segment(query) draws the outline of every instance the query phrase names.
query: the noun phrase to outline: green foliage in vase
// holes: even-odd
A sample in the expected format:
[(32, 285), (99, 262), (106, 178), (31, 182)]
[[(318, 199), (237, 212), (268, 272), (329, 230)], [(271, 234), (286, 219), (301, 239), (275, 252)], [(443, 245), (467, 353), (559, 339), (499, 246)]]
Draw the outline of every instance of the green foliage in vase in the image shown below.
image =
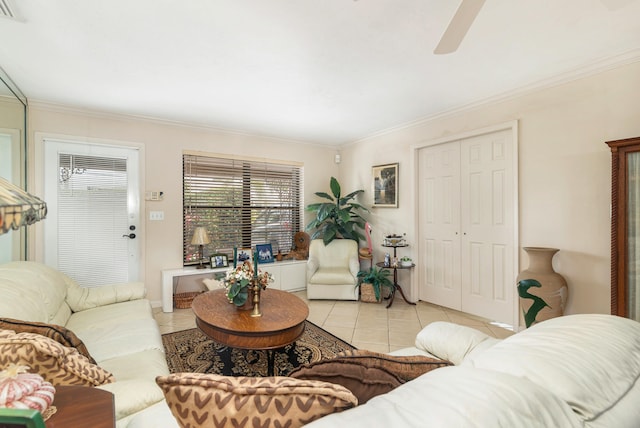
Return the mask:
[(529, 288), (534, 287), (540, 288), (542, 286), (539, 281), (532, 279), (523, 279), (518, 282), (517, 289), (520, 298), (533, 300), (531, 307), (525, 312), (523, 309), (523, 315), (526, 327), (527, 329), (536, 322), (536, 318), (539, 312), (545, 307), (550, 307), (543, 299), (528, 292)]
[(309, 223), (306, 227), (307, 232), (315, 229), (310, 239), (322, 238), (325, 245), (327, 245), (336, 238), (352, 239), (358, 242), (365, 239), (363, 234), (359, 231), (364, 229), (365, 219), (360, 215), (360, 211), (368, 211), (365, 207), (353, 201), (357, 195), (365, 191), (361, 189), (342, 196), (341, 191), (341, 187), (338, 181), (335, 177), (331, 177), (330, 184), (331, 195), (325, 192), (316, 192), (315, 195), (330, 202), (325, 202), (309, 204), (306, 208), (309, 211), (316, 213), (316, 218)]

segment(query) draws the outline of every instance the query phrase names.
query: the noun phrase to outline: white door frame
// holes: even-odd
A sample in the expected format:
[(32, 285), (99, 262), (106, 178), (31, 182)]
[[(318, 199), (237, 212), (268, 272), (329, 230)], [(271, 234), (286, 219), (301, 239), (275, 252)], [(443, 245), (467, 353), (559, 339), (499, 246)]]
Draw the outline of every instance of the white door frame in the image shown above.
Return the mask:
[[(144, 145), (140, 143), (84, 137), (47, 133), (36, 132), (34, 144), (35, 185), (36, 194), (44, 194), (45, 188), (45, 163), (44, 140), (53, 140), (74, 144), (87, 144), (124, 149), (138, 150), (138, 162), (136, 166), (138, 170), (137, 189), (139, 203), (138, 208), (139, 225), (136, 231), (139, 246), (137, 259), (138, 269), (138, 281), (144, 282), (146, 270), (145, 255), (145, 200), (143, 196), (145, 187), (145, 154)], [(43, 242), (46, 238), (42, 221), (34, 226), (39, 226), (36, 230), (37, 242), (34, 260), (44, 263), (45, 258)]]
[[(519, 198), (518, 193), (519, 189), (518, 154), (518, 120), (507, 122), (470, 131), (451, 135), (444, 137), (415, 144), (410, 147), (410, 163), (412, 170), (412, 176), (414, 181), (413, 190), (413, 200), (417, 201), (419, 197), (419, 176), (418, 172), (419, 164), (419, 150), (426, 147), (458, 141), (485, 134), (506, 130), (510, 130), (512, 134), (513, 148), (513, 198), (514, 202), (513, 211), (513, 268), (513, 272), (519, 273)], [(518, 295), (514, 292), (513, 313), (513, 320), (511, 325), (517, 329), (519, 324)], [(417, 202), (414, 205), (414, 226), (415, 236), (420, 236), (419, 205)], [(411, 296), (418, 296), (419, 292), (418, 275), (412, 275), (411, 290)], [(424, 259), (423, 255), (418, 252), (417, 259), (420, 260)], [(513, 280), (514, 288), (516, 278), (514, 276)], [(419, 252), (420, 246), (417, 246)]]

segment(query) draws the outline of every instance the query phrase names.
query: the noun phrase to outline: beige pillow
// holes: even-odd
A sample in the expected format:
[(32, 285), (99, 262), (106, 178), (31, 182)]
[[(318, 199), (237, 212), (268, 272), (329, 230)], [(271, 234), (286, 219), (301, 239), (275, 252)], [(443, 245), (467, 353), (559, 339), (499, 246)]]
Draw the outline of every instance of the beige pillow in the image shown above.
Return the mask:
[(0, 329), (12, 330), (18, 333), (25, 332), (39, 334), (52, 339), (64, 346), (77, 348), (78, 352), (88, 358), (91, 363), (96, 364), (85, 345), (72, 331), (62, 326), (37, 322), (26, 321), (7, 318), (0, 318)]
[(347, 350), (338, 354), (333, 360), (345, 360), (362, 364), (368, 367), (373, 367), (383, 369), (392, 373), (405, 382), (409, 381), (421, 375), (437, 368), (454, 365), (449, 361), (420, 355), (412, 356), (397, 356), (365, 350)]
[(182, 427), (213, 426), (277, 426), (292, 428), (300, 427), (323, 416), (351, 408), (357, 405), (357, 398), (343, 386), (322, 382), (301, 380), (285, 377), (230, 377), (211, 374), (179, 373), (156, 378), (156, 383), (162, 388), (168, 405), (172, 413)]
[(0, 330), (0, 367), (4, 367), (11, 363), (29, 366), (31, 372), (40, 374), (45, 380), (55, 385), (79, 385), (96, 386), (112, 382), (115, 380), (112, 374), (91, 362), (74, 348), (65, 346), (47, 337), (32, 333), (17, 333), (7, 330)]

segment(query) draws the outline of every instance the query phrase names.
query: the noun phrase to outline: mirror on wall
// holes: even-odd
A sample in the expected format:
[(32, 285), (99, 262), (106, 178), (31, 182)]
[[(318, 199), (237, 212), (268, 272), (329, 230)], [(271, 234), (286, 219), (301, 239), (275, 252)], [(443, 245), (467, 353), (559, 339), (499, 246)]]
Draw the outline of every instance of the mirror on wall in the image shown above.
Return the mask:
[[(0, 177), (26, 189), (26, 129), (27, 99), (0, 66)], [(0, 263), (16, 260), (22, 260), (26, 258), (26, 227), (0, 235)]]

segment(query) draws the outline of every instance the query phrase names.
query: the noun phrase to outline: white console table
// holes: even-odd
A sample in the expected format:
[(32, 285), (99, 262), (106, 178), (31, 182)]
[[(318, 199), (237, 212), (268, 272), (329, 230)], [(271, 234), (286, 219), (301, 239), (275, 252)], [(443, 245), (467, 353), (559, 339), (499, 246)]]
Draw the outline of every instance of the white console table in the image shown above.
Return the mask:
[[(269, 287), (286, 291), (298, 291), (306, 288), (306, 260), (289, 260), (284, 261), (258, 265), (260, 269), (271, 273), (274, 278), (274, 282), (269, 285)], [(163, 312), (173, 312), (173, 297), (174, 289), (173, 282), (176, 277), (195, 275), (212, 274), (218, 272), (225, 272), (233, 267), (224, 268), (212, 268), (198, 269), (194, 267), (187, 267), (162, 270), (162, 308)]]

